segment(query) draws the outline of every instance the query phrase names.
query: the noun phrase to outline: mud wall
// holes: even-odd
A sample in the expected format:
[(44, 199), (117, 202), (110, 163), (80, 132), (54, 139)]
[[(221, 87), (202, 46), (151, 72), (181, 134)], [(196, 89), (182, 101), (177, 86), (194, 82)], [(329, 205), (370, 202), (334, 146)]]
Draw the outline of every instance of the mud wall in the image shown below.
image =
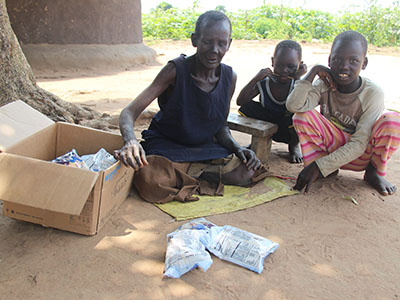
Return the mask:
[(20, 42), (27, 44), (118, 44), (129, 44), (142, 43), (141, 12), (141, 4), (140, 0), (6, 0), (6, 3), (12, 27)]

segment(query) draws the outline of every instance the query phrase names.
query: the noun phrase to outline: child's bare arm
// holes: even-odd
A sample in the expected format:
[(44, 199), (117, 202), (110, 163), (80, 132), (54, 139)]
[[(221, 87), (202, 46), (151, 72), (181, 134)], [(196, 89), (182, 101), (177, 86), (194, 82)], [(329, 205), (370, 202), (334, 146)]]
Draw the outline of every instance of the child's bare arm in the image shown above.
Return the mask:
[(304, 80), (306, 80), (312, 83), (316, 76), (318, 75), (325, 84), (333, 90), (336, 90), (336, 86), (335, 83), (332, 78), (330, 71), (330, 69), (322, 65), (317, 65), (313, 67), (312, 68), (308, 74), (304, 77)]
[(273, 73), (271, 69), (267, 68), (260, 70), (253, 79), (251, 79), (249, 83), (241, 90), (237, 99), (237, 105), (241, 106), (247, 103), (259, 94), (259, 91), (257, 87), (257, 82), (262, 80), (267, 77), (272, 77)]

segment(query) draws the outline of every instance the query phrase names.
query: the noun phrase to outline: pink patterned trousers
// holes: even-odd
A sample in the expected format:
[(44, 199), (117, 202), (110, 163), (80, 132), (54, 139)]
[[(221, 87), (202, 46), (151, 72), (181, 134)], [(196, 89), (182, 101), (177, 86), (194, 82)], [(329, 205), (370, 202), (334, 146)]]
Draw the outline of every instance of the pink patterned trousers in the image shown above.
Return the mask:
[[(306, 166), (318, 159), (331, 153), (343, 145), (349, 140), (351, 135), (339, 129), (316, 110), (312, 110), (302, 113), (296, 113), (293, 118), (293, 124), (299, 137), (303, 156), (304, 165)], [(370, 161), (377, 170), (377, 173), (381, 176), (386, 175), (386, 166), (389, 159), (399, 146), (400, 142), (400, 115), (395, 112), (386, 112), (373, 124), (370, 140), (364, 153), (358, 158), (341, 167), (343, 169), (358, 171), (362, 171), (366, 169)]]

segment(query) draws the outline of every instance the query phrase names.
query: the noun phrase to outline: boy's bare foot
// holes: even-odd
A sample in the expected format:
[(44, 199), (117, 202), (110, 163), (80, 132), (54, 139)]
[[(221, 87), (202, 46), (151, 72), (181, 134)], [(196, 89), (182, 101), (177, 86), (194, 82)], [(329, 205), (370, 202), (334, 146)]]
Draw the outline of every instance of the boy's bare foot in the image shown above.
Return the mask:
[(375, 167), (371, 164), (369, 164), (365, 172), (364, 176), (364, 180), (371, 186), (375, 189), (382, 195), (384, 195), (384, 196), (393, 194), (396, 192), (397, 188), (396, 186), (390, 183), (381, 176), (377, 174), (377, 171)]
[(303, 161), (302, 153), (301, 152), (301, 148), (299, 143), (295, 143), (297, 144), (290, 144), (288, 145), (289, 155), (289, 162), (292, 163), (302, 163)]

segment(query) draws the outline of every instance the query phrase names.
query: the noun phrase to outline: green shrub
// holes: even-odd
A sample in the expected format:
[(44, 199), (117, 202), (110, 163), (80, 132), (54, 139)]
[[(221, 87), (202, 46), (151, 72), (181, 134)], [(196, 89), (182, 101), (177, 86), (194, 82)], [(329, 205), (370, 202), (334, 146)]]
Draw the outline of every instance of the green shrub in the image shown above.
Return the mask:
[[(254, 9), (235, 12), (226, 12), (232, 23), (232, 39), (292, 39), (300, 41), (320, 40), (326, 42), (331, 42), (336, 35), (345, 30), (356, 30), (363, 34), (371, 44), (378, 46), (400, 46), (400, 5), (395, 3), (389, 9), (376, 5), (376, 1), (371, 0), (368, 8), (363, 11), (355, 12), (346, 11), (338, 15), (334, 15), (326, 12), (274, 5), (264, 5)], [(194, 0), (191, 9), (177, 9), (164, 2), (147, 14), (142, 14), (142, 22), (143, 38), (148, 39), (188, 39), (194, 30), (195, 22), (200, 14), (197, 10), (199, 6), (199, 0)], [(224, 11), (226, 7), (218, 6), (218, 10)]]
[(289, 37), (288, 32), (289, 34), (290, 24), (283, 22), (279, 19), (267, 18), (264, 17), (257, 20), (254, 25), (255, 26), (255, 30), (262, 38), (269, 39), (288, 39)]

